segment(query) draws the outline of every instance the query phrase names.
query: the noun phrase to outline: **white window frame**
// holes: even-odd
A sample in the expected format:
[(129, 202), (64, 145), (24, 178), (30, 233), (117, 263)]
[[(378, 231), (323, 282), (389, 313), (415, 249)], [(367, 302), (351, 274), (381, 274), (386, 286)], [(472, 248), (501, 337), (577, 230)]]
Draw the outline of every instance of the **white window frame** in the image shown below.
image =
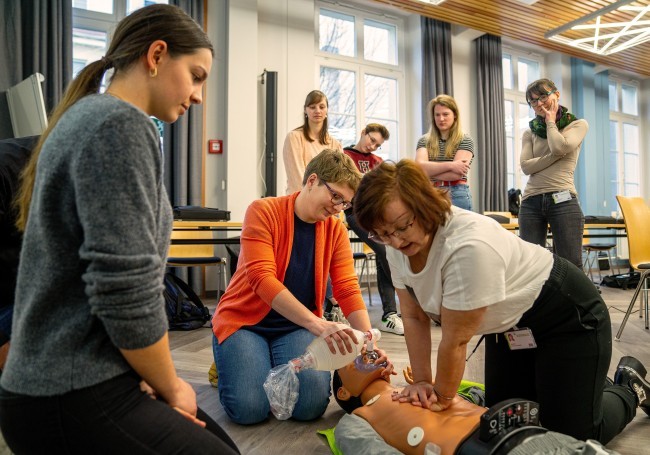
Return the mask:
[(79, 8), (73, 8), (73, 27), (97, 31), (105, 32), (109, 42), (116, 25), (120, 20), (126, 16), (126, 6), (127, 0), (113, 0), (113, 14), (97, 12)]
[[(110, 43), (115, 28), (118, 22), (126, 16), (126, 10), (127, 0), (112, 0), (113, 6), (113, 13), (106, 13), (88, 10), (86, 9), (73, 7), (73, 28), (105, 33), (106, 35), (106, 46)], [(73, 58), (75, 57), (74, 52), (74, 43), (73, 46)], [(100, 90), (103, 91), (104, 87)], [(103, 55), (106, 50), (105, 48)]]
[(514, 170), (513, 182), (514, 188), (524, 190), (528, 177), (522, 172), (520, 164), (520, 158), (522, 146), (522, 135), (529, 127), (522, 127), (518, 124), (520, 103), (527, 104), (525, 91), (518, 91), (518, 60), (523, 59), (539, 63), (539, 75), (545, 74), (544, 63), (544, 58), (542, 55), (521, 49), (517, 49), (509, 46), (503, 46), (502, 55), (510, 55), (513, 74), (513, 87), (509, 88), (503, 87), (504, 91), (504, 109), (506, 102), (512, 102), (514, 107), (513, 112), (513, 133), (514, 143), (513, 148), (514, 158), (513, 156)]
[[(356, 81), (355, 87), (356, 93), (356, 114), (355, 112), (357, 140), (361, 130), (367, 123), (364, 108), (365, 93), (364, 78), (366, 74), (397, 80), (397, 132), (390, 131), (391, 135), (389, 141), (394, 155), (383, 157), (394, 160), (398, 160), (406, 155), (400, 151), (405, 150), (405, 121), (406, 117), (405, 74), (404, 21), (399, 17), (391, 16), (363, 5), (358, 7), (351, 3), (344, 5), (338, 3), (334, 4), (324, 1), (316, 1), (315, 6), (315, 41), (314, 45), (316, 61), (315, 75), (316, 81), (320, 81), (320, 73), (321, 67), (325, 67), (354, 72)], [(319, 18), (321, 8), (355, 17), (356, 57), (350, 57), (321, 51), (319, 47)], [(381, 63), (364, 59), (363, 35), (364, 19), (392, 25), (396, 28), (397, 52), (397, 65)], [(378, 155), (382, 156), (381, 151), (377, 151)], [(350, 144), (344, 143), (344, 147)]]
[[(642, 92), (639, 82), (635, 80), (631, 80), (615, 74), (610, 74), (609, 79), (609, 83), (616, 83), (617, 109), (616, 111), (609, 110), (609, 116), (610, 122), (616, 122), (617, 136), (617, 140), (616, 149), (618, 153), (617, 160), (617, 185), (616, 194), (630, 196), (626, 192), (626, 176), (624, 170), (624, 160), (626, 152), (623, 147), (624, 125), (627, 124), (637, 126), (639, 148), (638, 152), (639, 170), (638, 193), (631, 196), (642, 196), (644, 180), (645, 176), (643, 171), (644, 151), (642, 144), (642, 135), (641, 102), (640, 97)], [(637, 115), (623, 113), (622, 108), (622, 85), (627, 85), (635, 87), (637, 92)], [(608, 175), (608, 184), (613, 183)], [(610, 149), (607, 153), (611, 153)]]
[(111, 41), (114, 30), (118, 22), (122, 20), (127, 14), (127, 6), (128, 0), (103, 0), (106, 1), (112, 1), (113, 5), (113, 12), (112, 14), (88, 10), (86, 9), (73, 7), (72, 11), (73, 17), (73, 28), (77, 28), (106, 33), (107, 41), (107, 45)]

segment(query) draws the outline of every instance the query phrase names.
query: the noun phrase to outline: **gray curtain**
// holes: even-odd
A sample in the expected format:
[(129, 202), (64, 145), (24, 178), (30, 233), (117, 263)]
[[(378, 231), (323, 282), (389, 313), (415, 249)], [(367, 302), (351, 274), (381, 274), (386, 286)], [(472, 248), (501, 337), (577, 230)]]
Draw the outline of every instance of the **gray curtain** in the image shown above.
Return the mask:
[[(170, 200), (173, 206), (194, 205), (203, 206), (202, 184), (203, 172), (202, 173), (203, 104), (191, 106), (187, 112), (172, 124), (164, 124), (163, 131), (163, 149), (165, 160), (165, 185), (169, 194)], [(203, 25), (204, 13), (204, 0), (170, 0), (169, 3), (180, 7), (201, 25)], [(204, 289), (203, 274), (196, 268), (182, 268), (177, 270), (177, 274), (187, 281), (198, 294)], [(211, 274), (214, 267), (209, 267), (207, 272)]]
[[(189, 110), (174, 123), (164, 125), (163, 142), (163, 147), (165, 158), (165, 183), (172, 205), (202, 205), (202, 158), (203, 118), (203, 105), (192, 105)], [(170, 0), (170, 4), (179, 6), (200, 24), (203, 24), (203, 0)]]
[(491, 211), (507, 211), (507, 168), (504, 105), (501, 38), (486, 34), (475, 40), (477, 76), (477, 122), (478, 126), (477, 145), (477, 157), (479, 164), (479, 182), (480, 188), (478, 212)]
[(0, 23), (0, 93), (0, 123), (8, 127), (8, 136), (6, 129), (0, 132), (0, 137), (12, 137), (11, 125), (4, 93), (8, 88), (20, 82), (37, 71), (46, 77), (42, 85), (44, 98), (48, 113), (57, 105), (72, 77), (72, 2), (68, 0), (5, 0), (1, 3), (2, 19)]
[(441, 94), (453, 95), (452, 53), (451, 48), (451, 27), (448, 23), (425, 17), (421, 17), (422, 45), (422, 123), (423, 131), (429, 131), (429, 115), (426, 109), (430, 100)]

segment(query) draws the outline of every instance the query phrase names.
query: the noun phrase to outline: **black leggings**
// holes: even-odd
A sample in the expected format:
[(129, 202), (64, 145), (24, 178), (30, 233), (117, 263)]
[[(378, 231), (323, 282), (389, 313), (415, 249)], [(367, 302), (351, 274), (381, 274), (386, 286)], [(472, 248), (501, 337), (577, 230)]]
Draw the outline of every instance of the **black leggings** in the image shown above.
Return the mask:
[(553, 269), (533, 307), (523, 315), (517, 326), (531, 328), (538, 348), (510, 351), (503, 334), (486, 335), (485, 379), (487, 406), (509, 398), (523, 398), (538, 402), (540, 406), (540, 423), (551, 430), (567, 434), (581, 440), (595, 439), (605, 444), (618, 434), (633, 419), (636, 412), (636, 399), (627, 387), (606, 385), (606, 377), (612, 354), (611, 325), (608, 310), (597, 289), (581, 270), (564, 259), (555, 256)]
[(219, 425), (199, 408), (197, 417), (207, 423), (206, 430), (191, 422), (165, 403), (151, 398), (139, 390), (139, 378), (133, 373), (127, 373), (94, 386), (52, 397), (34, 397), (14, 394), (0, 389), (0, 426), (7, 445), (17, 454), (65, 453), (76, 454), (183, 454), (240, 454), (235, 444)]

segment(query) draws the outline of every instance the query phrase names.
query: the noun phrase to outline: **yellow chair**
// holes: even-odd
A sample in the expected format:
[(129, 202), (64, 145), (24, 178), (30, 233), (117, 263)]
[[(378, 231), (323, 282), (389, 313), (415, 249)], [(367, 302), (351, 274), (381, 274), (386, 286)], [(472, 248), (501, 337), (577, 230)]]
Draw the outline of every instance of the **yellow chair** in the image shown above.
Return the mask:
[(645, 312), (645, 328), (649, 329), (648, 298), (648, 288), (647, 283), (650, 270), (650, 237), (647, 232), (650, 227), (650, 209), (642, 198), (638, 197), (626, 197), (618, 195), (616, 197), (621, 208), (626, 228), (628, 241), (630, 266), (635, 270), (641, 273), (640, 279), (623, 320), (615, 338), (618, 342), (636, 301), (641, 291), (643, 292), (640, 304), (639, 316), (642, 317)]
[(169, 249), (167, 261), (167, 267), (218, 266), (218, 298), (220, 298), (226, 287), (226, 258), (215, 256), (214, 251), (214, 244), (209, 243), (213, 238), (213, 231), (209, 230), (172, 230), (171, 240), (180, 240), (195, 241), (198, 243), (176, 244), (172, 243)]

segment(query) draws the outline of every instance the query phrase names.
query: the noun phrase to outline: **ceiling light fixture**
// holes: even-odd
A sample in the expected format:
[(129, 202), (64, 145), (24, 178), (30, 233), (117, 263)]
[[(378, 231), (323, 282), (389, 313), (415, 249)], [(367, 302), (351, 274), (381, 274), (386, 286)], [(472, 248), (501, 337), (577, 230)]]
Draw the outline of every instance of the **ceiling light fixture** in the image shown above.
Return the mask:
[[(609, 55), (629, 48), (650, 41), (650, 5), (634, 6), (628, 5), (636, 0), (620, 0), (612, 4), (550, 31), (545, 34), (545, 38), (601, 55)], [(630, 18), (626, 21), (620, 21), (621, 14)]]
[(436, 6), (439, 5), (445, 1), (446, 0), (418, 0), (419, 2), (426, 3)]

